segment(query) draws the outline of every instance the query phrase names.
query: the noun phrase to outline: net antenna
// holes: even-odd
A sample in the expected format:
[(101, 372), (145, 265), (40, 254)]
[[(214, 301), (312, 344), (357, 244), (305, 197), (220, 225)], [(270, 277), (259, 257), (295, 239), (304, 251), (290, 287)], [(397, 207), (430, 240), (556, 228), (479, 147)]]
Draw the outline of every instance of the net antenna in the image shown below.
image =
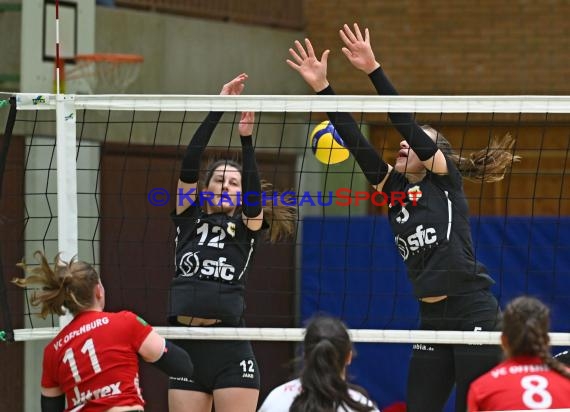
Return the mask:
[(88, 94), (124, 93), (138, 76), (141, 65), (144, 60), (143, 56), (134, 54), (104, 53), (97, 53), (95, 54), (87, 54), (75, 56), (75, 67), (67, 71), (66, 76), (66, 81), (69, 87), (72, 83), (83, 83), (83, 87), (78, 84), (73, 88), (81, 92), (85, 91)]

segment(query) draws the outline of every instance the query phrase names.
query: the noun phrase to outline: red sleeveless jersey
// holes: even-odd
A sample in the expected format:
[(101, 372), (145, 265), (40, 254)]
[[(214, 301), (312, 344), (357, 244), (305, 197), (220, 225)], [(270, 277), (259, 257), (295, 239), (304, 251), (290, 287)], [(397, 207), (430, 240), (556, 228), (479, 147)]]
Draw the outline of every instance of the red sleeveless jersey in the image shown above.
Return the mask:
[(116, 313), (93, 311), (86, 311), (75, 316), (44, 349), (42, 381), (42, 387), (47, 388), (59, 387), (65, 394), (67, 403), (66, 411), (74, 411), (91, 412), (104, 411), (114, 406), (125, 406), (144, 405), (139, 386), (137, 353), (141, 345), (152, 330), (151, 326), (131, 312), (125, 311)]
[(501, 363), (474, 381), (471, 385), (468, 395), (468, 412), (504, 410), (526, 410), (570, 408), (570, 379), (550, 369), (537, 357), (515, 357)]

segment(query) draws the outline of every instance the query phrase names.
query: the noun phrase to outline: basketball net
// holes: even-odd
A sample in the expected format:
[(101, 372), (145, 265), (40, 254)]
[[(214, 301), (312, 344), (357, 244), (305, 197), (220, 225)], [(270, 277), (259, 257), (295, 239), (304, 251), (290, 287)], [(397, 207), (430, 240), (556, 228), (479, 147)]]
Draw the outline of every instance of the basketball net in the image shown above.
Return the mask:
[(144, 60), (142, 56), (131, 54), (105, 54), (100, 53), (96, 54), (82, 55), (75, 56), (75, 66), (67, 70), (60, 70), (60, 90), (62, 94), (68, 91), (80, 94), (119, 94), (124, 92), (138, 76), (141, 65)]

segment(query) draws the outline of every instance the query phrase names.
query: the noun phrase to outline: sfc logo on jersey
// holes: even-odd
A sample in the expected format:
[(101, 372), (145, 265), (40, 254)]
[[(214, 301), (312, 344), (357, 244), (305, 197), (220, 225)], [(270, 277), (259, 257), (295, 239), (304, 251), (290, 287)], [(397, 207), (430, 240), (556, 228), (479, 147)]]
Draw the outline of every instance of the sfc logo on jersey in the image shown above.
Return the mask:
[(179, 262), (179, 269), (182, 277), (191, 277), (197, 274), (199, 279), (214, 280), (231, 281), (235, 280), (236, 274), (236, 268), (227, 262), (227, 258), (222, 256), (218, 258), (218, 260), (205, 259), (201, 262), (198, 256), (198, 252), (188, 252), (183, 255)]
[(395, 235), (395, 242), (404, 261), (405, 261), (409, 258), (410, 254), (414, 255), (419, 253), (423, 250), (437, 245), (438, 243), (437, 233), (434, 227), (425, 227), (422, 225), (417, 225), (415, 231), (408, 236)]
[(181, 277), (182, 276), (186, 277), (190, 277), (196, 274), (199, 268), (198, 252), (188, 252), (183, 255), (179, 262), (179, 268), (182, 273)]

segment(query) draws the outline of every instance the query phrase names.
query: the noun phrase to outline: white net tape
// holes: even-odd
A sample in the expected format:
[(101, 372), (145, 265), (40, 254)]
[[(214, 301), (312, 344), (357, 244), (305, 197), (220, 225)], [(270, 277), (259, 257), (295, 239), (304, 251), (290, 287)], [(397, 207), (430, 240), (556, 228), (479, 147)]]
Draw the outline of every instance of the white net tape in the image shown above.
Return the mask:
[[(427, 344), (471, 344), (475, 345), (486, 344), (500, 344), (500, 332), (470, 331), (471, 332), (453, 331), (403, 330), (350, 329), (349, 332), (354, 342), (380, 343), (412, 343), (421, 342)], [(214, 328), (202, 327), (155, 327), (154, 329), (163, 336), (170, 339), (209, 340), (223, 340), (227, 339), (238, 340), (267, 341), (302, 341), (304, 336), (304, 329), (300, 328), (234, 328), (218, 327)], [(14, 331), (15, 341), (24, 341), (50, 339), (54, 338), (60, 330), (59, 328), (38, 328), (34, 329), (19, 329)], [(570, 346), (570, 333), (550, 333), (551, 346)]]
[[(298, 112), (327, 112), (331, 111), (379, 113), (394, 112), (439, 113), (570, 113), (570, 96), (359, 96), (267, 95), (216, 96), (212, 95), (130, 95), (80, 95), (72, 96), (76, 109), (103, 110), (172, 111), (190, 111), (203, 112), (212, 110), (217, 111)], [(22, 93), (17, 95), (18, 110), (55, 110), (56, 102), (56, 94), (41, 94), (42, 99), (38, 101), (38, 94)]]

